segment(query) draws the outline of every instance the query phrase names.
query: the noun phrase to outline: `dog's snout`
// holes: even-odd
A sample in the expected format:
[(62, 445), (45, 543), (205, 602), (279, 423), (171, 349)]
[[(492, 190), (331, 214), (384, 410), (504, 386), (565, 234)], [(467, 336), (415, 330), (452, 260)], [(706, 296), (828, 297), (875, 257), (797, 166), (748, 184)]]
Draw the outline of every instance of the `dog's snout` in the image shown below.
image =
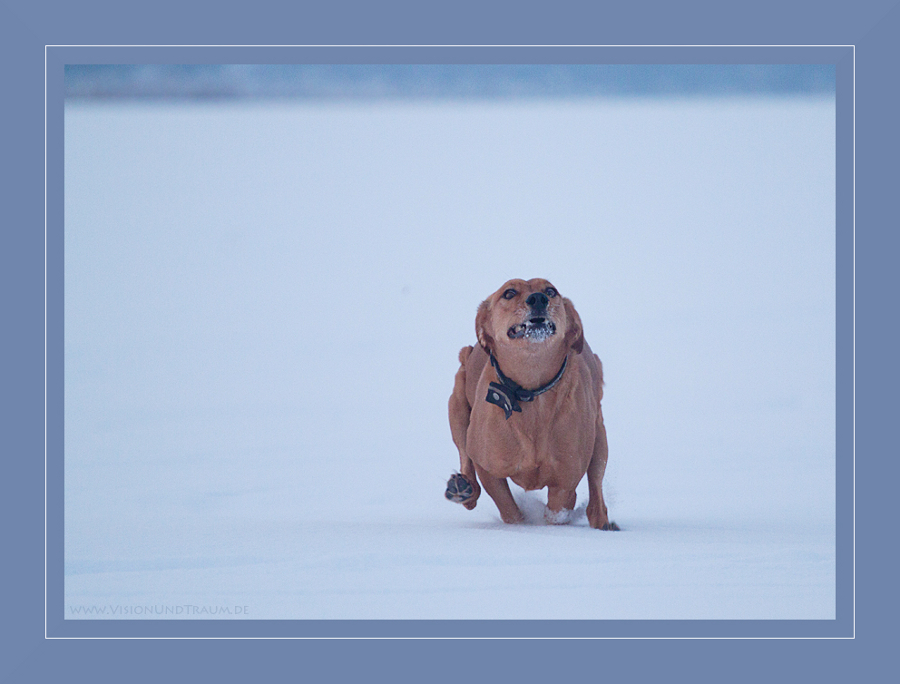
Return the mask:
[(526, 300), (526, 304), (534, 310), (541, 310), (547, 308), (550, 299), (543, 293), (537, 292), (530, 295)]

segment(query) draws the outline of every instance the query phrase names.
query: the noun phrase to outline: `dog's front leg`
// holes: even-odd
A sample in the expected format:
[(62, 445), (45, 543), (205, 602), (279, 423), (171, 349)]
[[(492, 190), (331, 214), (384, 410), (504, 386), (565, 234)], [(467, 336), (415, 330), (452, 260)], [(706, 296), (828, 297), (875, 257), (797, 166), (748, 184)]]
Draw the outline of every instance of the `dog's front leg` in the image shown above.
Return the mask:
[(459, 451), (460, 463), (460, 473), (452, 475), (448, 481), (445, 496), (449, 500), (461, 504), (469, 510), (474, 509), (481, 492), (474, 465), (466, 452), (466, 440), (470, 419), (471, 410), (465, 394), (466, 375), (464, 363), (456, 374), (453, 392), (449, 401), (449, 418), (452, 438)]
[(551, 524), (566, 524), (571, 522), (576, 500), (576, 491), (559, 487), (551, 487), (548, 487), (548, 501), (545, 516), (546, 521)]

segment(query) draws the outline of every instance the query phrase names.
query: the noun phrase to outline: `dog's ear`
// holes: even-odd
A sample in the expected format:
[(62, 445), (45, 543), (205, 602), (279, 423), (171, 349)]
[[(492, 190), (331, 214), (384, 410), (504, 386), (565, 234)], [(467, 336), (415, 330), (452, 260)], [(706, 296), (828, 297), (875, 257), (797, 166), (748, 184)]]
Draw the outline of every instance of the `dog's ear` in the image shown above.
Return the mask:
[(583, 330), (580, 317), (571, 301), (567, 298), (563, 298), (563, 302), (566, 315), (566, 330), (565, 341), (571, 350), (578, 354), (582, 353), (584, 342)]
[(487, 329), (488, 325), (490, 310), (489, 300), (485, 300), (480, 305), (478, 309), (475, 322), (476, 334), (478, 342), (486, 352), (492, 353), (493, 340)]

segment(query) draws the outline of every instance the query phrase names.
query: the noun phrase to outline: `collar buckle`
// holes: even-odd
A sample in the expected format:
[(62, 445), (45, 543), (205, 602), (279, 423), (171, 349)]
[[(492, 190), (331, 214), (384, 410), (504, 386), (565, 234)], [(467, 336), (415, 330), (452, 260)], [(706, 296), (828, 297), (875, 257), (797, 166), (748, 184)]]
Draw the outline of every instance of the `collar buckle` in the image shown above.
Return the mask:
[(560, 381), (567, 366), (568, 355), (564, 360), (560, 369), (554, 378), (547, 384), (534, 390), (529, 390), (522, 387), (503, 374), (496, 359), (491, 352), (490, 357), (491, 363), (497, 373), (500, 383), (490, 382), (489, 389), (485, 400), (489, 403), (499, 406), (504, 410), (506, 421), (510, 418), (513, 412), (523, 412), (519, 402), (531, 402), (538, 396), (550, 390)]

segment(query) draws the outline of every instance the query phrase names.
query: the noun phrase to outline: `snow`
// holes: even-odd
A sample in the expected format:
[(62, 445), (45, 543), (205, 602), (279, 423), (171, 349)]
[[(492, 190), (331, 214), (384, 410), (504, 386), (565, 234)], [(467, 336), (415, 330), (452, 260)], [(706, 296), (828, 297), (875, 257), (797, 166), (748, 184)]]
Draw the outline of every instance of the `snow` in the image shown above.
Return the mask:
[[(65, 617), (170, 618), (175, 607), (194, 606), (182, 616), (205, 618), (218, 606), (242, 609), (230, 619), (432, 618), (539, 619), (833, 619), (835, 615), (834, 100), (828, 97), (581, 100), (161, 103), (70, 102), (66, 109)], [(460, 467), (446, 418), (459, 347), (474, 343), (474, 313), (480, 301), (511, 277), (546, 277), (577, 306), (591, 347), (604, 362), (610, 457), (604, 489), (617, 533), (587, 527), (585, 482), (571, 525), (546, 524), (543, 493), (513, 490), (527, 518), (525, 525), (505, 526), (486, 494), (472, 512), (443, 498), (446, 479)]]

